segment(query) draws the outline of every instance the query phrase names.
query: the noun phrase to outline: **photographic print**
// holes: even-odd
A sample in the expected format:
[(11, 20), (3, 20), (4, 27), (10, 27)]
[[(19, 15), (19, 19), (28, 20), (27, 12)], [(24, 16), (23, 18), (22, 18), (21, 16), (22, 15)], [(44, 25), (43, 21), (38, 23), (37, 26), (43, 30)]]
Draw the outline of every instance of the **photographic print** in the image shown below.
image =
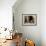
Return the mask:
[(33, 26), (37, 25), (37, 14), (22, 14), (22, 25), (29, 26)]

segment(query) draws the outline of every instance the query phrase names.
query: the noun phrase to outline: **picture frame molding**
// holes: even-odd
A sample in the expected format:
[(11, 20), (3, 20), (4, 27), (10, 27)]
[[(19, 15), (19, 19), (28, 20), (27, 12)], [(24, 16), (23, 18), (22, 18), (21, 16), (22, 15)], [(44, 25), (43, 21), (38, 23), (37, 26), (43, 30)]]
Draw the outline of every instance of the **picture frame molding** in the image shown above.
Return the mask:
[[(23, 14), (22, 15), (22, 26), (37, 26), (37, 14)], [(27, 25), (29, 24), (25, 25), (23, 23), (24, 22), (23, 17), (24, 15), (29, 16), (33, 16), (34, 15), (36, 18), (36, 24), (32, 25)]]

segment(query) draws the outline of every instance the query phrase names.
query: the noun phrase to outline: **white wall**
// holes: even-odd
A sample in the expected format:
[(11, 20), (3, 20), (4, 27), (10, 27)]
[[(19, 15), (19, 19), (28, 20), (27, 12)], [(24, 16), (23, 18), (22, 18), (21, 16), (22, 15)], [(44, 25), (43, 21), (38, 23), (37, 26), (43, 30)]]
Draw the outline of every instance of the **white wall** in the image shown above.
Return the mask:
[(41, 34), (42, 42), (42, 46), (46, 46), (46, 0), (42, 0), (41, 3), (41, 14), (40, 19), (41, 17), (40, 21), (41, 25), (40, 23), (41, 27)]
[(0, 27), (6, 27), (10, 29), (12, 28), (12, 7), (16, 1), (17, 0), (0, 0)]
[[(46, 0), (22, 0), (22, 1), (20, 4), (18, 3), (17, 3), (13, 6), (13, 10), (15, 17), (15, 23), (14, 21), (15, 25), (15, 29), (19, 30), (18, 31), (18, 32), (22, 32), (23, 33), (25, 38), (27, 37), (28, 39), (32, 39), (36, 41), (37, 46), (46, 46)], [(22, 26), (22, 13), (28, 13), (26, 14), (36, 13), (37, 15), (37, 26)], [(21, 0), (19, 1), (17, 2), (20, 2)], [(41, 45), (38, 44), (43, 44)], [(27, 35), (28, 33), (28, 37)], [(31, 37), (30, 38), (30, 36), (31, 36)]]
[[(24, 0), (22, 2), (18, 4), (17, 2), (16, 5), (13, 6), (14, 19), (15, 19), (14, 25), (15, 24), (15, 29), (17, 29), (18, 30), (18, 32), (22, 32), (24, 36), (23, 37), (28, 39), (31, 39), (34, 40), (36, 44), (36, 46), (41, 46), (41, 29), (40, 29), (41, 1), (40, 0)], [(22, 26), (22, 14), (37, 14), (37, 26)], [(21, 0), (20, 1), (17, 1), (20, 2)], [(17, 5), (17, 6), (16, 6)]]

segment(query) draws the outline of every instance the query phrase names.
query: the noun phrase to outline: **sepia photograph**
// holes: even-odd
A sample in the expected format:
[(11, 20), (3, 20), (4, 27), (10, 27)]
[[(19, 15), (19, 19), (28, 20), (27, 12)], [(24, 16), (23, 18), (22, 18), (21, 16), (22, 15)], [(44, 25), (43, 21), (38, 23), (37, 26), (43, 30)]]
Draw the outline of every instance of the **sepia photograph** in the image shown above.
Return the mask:
[(22, 24), (26, 26), (27, 25), (28, 26), (32, 26), (37, 25), (37, 16), (36, 15), (38, 14), (23, 14), (22, 17)]

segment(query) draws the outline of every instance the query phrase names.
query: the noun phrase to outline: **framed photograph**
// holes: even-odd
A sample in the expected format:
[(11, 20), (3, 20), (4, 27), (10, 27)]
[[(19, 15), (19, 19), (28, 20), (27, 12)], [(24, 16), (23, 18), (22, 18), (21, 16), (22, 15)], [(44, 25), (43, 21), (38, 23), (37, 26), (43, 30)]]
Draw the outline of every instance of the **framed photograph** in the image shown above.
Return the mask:
[(27, 26), (36, 26), (37, 24), (37, 14), (22, 14), (22, 25)]

